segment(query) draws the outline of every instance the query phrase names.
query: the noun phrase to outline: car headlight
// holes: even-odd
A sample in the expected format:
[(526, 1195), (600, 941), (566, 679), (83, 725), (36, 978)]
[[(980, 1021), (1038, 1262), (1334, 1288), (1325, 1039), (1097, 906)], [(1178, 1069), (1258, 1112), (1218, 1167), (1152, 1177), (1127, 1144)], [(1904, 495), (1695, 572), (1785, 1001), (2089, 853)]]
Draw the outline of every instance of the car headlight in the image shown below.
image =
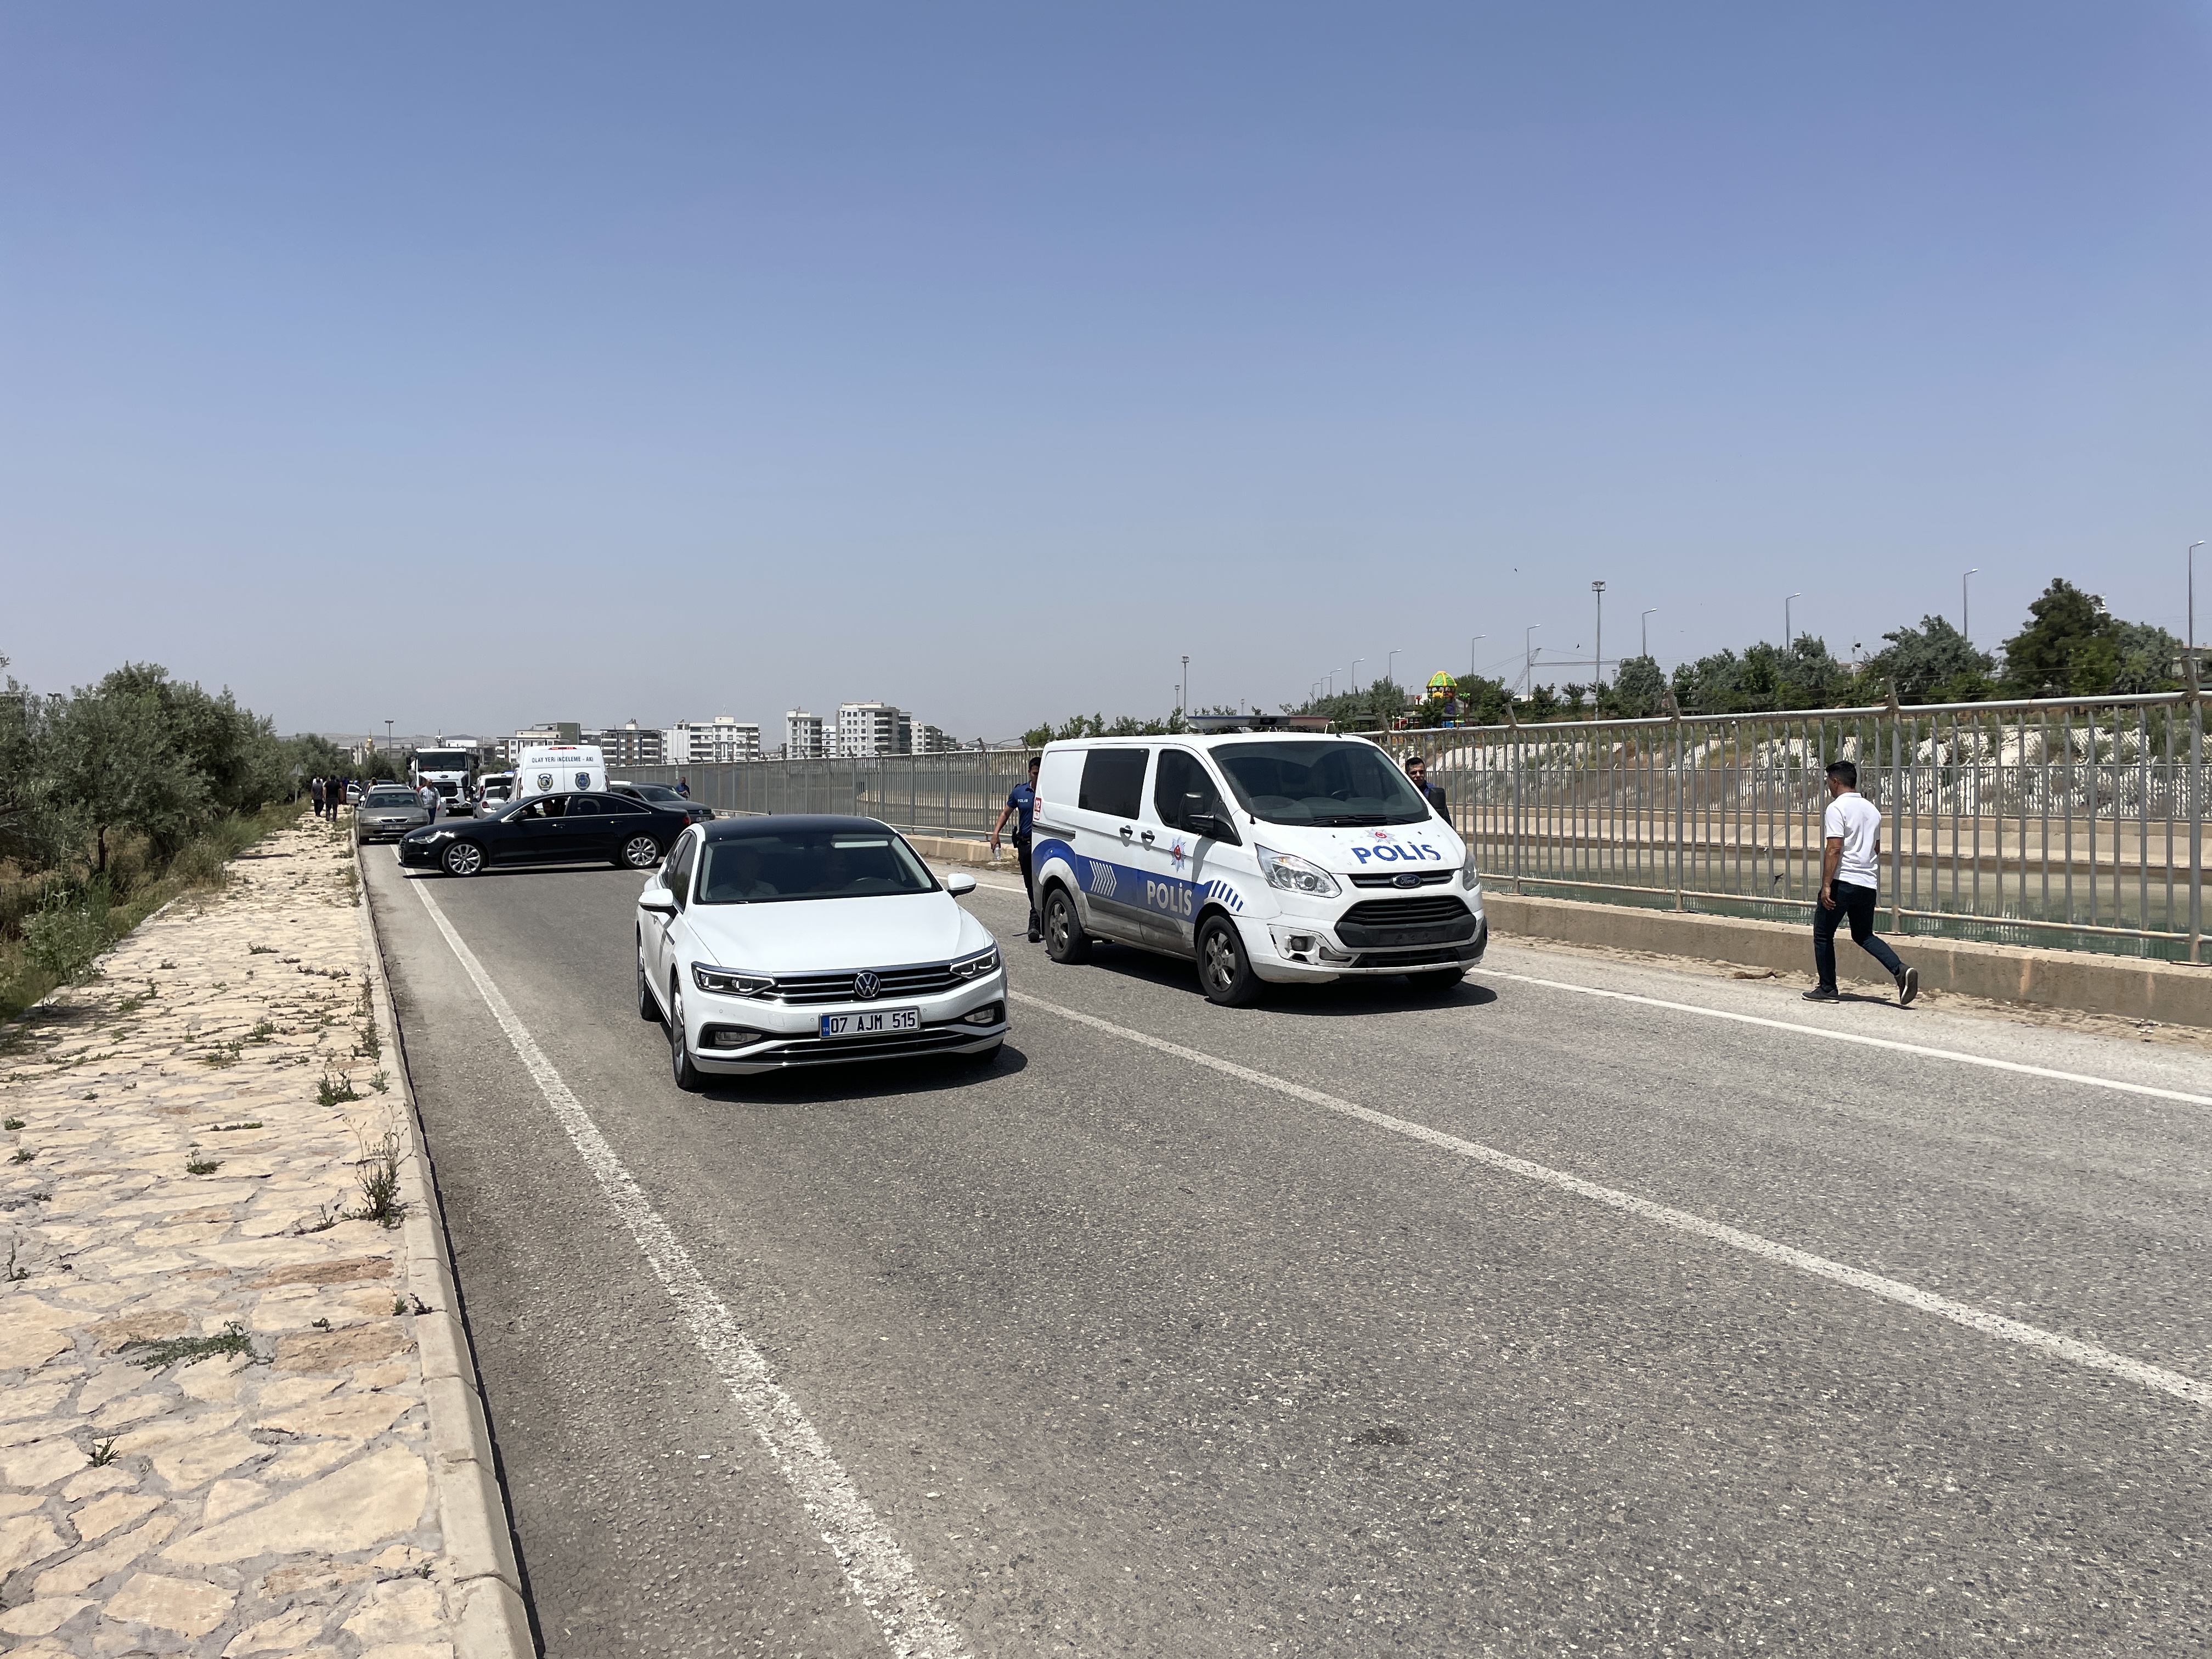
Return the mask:
[(773, 988), (775, 982), (773, 977), (695, 963), (691, 970), (695, 983), (703, 992), (737, 997), (757, 996)]
[(952, 962), (950, 965), (951, 971), (961, 979), (970, 979), (988, 975), (996, 970), (1000, 964), (1000, 955), (995, 946), (977, 955)]
[(1310, 896), (1334, 897), (1341, 890), (1332, 875), (1297, 855), (1279, 854), (1260, 845), (1254, 849), (1269, 885)]
[(1462, 867), (1460, 873), (1460, 884), (1464, 890), (1472, 890), (1479, 885), (1479, 875), (1474, 860), (1470, 857)]

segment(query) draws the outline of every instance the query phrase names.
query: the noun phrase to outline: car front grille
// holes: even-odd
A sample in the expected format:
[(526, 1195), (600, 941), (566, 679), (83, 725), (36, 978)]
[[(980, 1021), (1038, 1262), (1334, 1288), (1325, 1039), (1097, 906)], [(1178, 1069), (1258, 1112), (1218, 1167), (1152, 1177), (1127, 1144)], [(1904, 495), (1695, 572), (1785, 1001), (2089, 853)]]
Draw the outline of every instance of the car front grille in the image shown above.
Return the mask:
[[(1349, 879), (1354, 886), (1364, 889), (1389, 889), (1399, 886), (1401, 878), (1401, 875), (1386, 873), (1363, 873), (1352, 875)], [(1411, 877), (1414, 886), (1426, 886), (1442, 884), (1452, 879), (1457, 872), (1449, 870), (1404, 872)]]
[(992, 1038), (992, 1030), (955, 1024), (932, 1025), (918, 1032), (887, 1034), (879, 1036), (826, 1039), (817, 1037), (796, 1038), (740, 1052), (702, 1051), (701, 1058), (751, 1065), (787, 1066), (897, 1058), (938, 1052)]
[[(872, 1000), (878, 1001), (938, 994), (972, 981), (963, 980), (945, 963), (875, 969), (879, 986)], [(854, 973), (776, 975), (775, 988), (763, 998), (794, 1005), (845, 1003), (858, 1000)]]
[(1479, 923), (1464, 901), (1454, 893), (1431, 896), (1364, 901), (1349, 908), (1337, 921), (1334, 930), (1340, 943), (1353, 951), (1389, 950), (1456, 944), (1473, 938)]

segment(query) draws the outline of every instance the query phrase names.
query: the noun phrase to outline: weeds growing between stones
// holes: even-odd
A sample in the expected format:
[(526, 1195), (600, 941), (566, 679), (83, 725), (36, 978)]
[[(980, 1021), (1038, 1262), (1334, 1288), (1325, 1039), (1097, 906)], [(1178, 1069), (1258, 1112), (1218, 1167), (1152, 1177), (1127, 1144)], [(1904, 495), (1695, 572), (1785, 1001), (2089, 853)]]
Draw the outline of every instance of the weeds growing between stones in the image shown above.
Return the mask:
[(179, 1362), (189, 1363), (223, 1354), (242, 1355), (256, 1364), (267, 1363), (256, 1353), (243, 1325), (236, 1321), (227, 1322), (220, 1334), (213, 1336), (161, 1340), (137, 1339), (124, 1344), (122, 1351), (146, 1350), (129, 1362), (142, 1368), (155, 1370)]
[(404, 1218), (406, 1205), (397, 1198), (399, 1146), (397, 1132), (388, 1127), (373, 1146), (364, 1143), (357, 1181), (363, 1199), (361, 1206), (347, 1212), (347, 1218), (371, 1220), (387, 1229), (398, 1226)]

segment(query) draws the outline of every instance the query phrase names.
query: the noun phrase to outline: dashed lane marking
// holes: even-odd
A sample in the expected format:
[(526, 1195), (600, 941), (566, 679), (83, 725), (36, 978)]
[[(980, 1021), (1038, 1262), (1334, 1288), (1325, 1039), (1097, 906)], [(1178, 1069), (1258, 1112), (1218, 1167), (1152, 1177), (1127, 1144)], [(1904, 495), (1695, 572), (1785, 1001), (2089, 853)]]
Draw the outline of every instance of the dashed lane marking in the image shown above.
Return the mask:
[(1811, 1254), (1736, 1228), (1588, 1181), (1151, 1035), (1023, 993), (1009, 992), (1012, 1000), (1444, 1151), (1486, 1166), (1941, 1318), (1999, 1340), (2032, 1348), (2081, 1367), (2104, 1373), (2198, 1406), (2212, 1405), (2212, 1385), (2117, 1352), (1931, 1293), (1921, 1288)]
[(678, 1236), (658, 1212), (423, 884), (414, 888), (532, 1077), (555, 1117), (629, 1229), (690, 1331), (830, 1545), (855, 1595), (873, 1616), (893, 1653), (915, 1659), (951, 1659), (966, 1650), (956, 1630), (937, 1613), (911, 1560), (883, 1524), (724, 1303), (716, 1296)]

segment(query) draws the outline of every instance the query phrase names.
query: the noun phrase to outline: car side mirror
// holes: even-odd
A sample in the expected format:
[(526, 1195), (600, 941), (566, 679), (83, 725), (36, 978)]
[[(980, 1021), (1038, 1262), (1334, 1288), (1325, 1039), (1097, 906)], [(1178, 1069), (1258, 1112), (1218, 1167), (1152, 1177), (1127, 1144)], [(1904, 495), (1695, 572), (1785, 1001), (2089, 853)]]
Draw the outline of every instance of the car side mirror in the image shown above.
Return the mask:
[(964, 872), (952, 872), (945, 877), (944, 885), (946, 892), (956, 898), (976, 891), (978, 884), (975, 877)]
[(647, 888), (641, 895), (638, 903), (640, 908), (664, 915), (673, 915), (678, 908), (675, 894), (666, 888), (655, 885)]
[(1191, 833), (1207, 838), (1221, 839), (1221, 827), (1216, 815), (1204, 809), (1205, 796), (1196, 792), (1185, 793), (1182, 827)]

